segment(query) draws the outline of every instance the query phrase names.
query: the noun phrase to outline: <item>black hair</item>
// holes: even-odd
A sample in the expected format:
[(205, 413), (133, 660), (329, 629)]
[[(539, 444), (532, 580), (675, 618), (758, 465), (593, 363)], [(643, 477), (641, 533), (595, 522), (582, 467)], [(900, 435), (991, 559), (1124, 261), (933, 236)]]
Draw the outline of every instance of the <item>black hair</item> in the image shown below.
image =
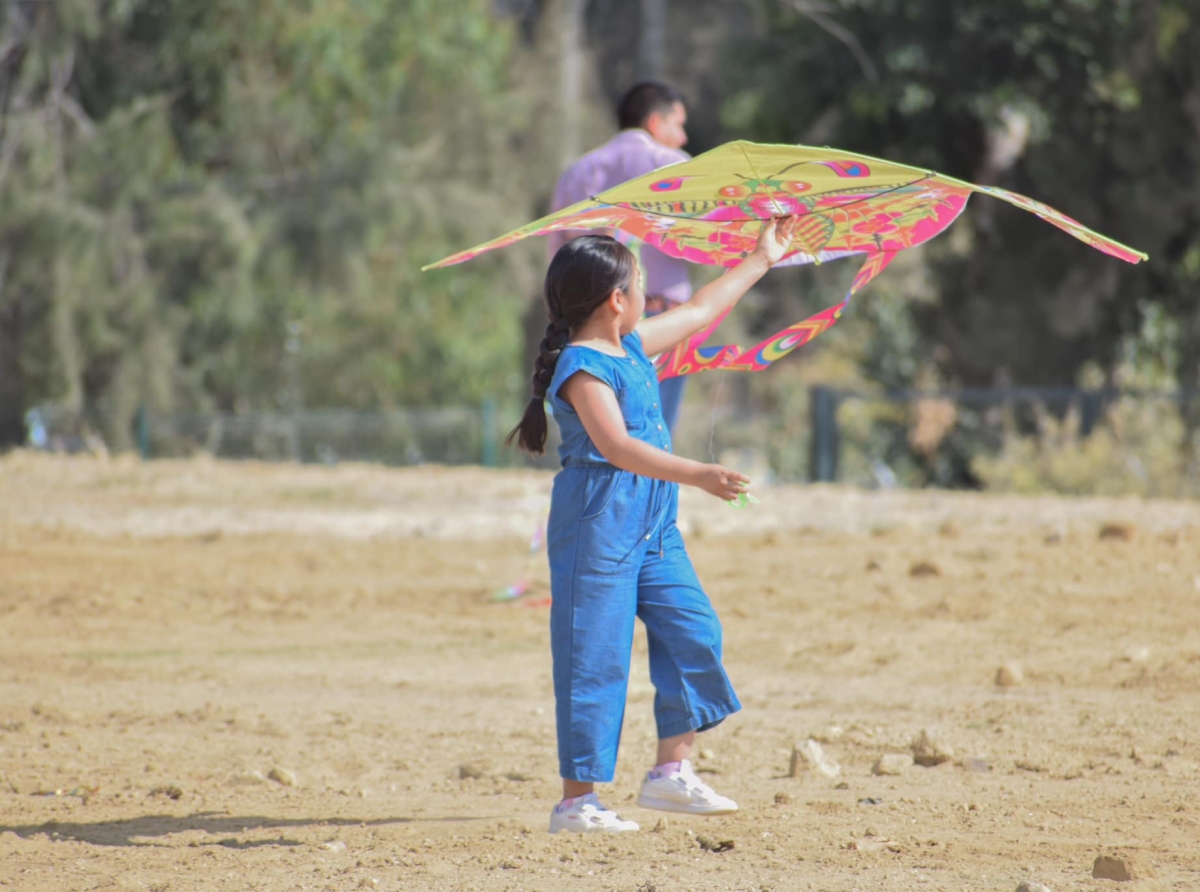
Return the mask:
[(573, 239), (562, 246), (551, 260), (544, 283), (544, 294), (549, 320), (534, 366), (531, 382), (532, 395), (520, 423), (508, 434), (506, 445), (517, 439), (520, 447), (530, 453), (540, 455), (544, 452), (547, 430), (544, 400), (560, 354), (567, 345), (571, 331), (581, 327), (614, 290), (629, 290), (636, 272), (636, 262), (630, 250), (610, 236), (584, 235)]
[(682, 95), (669, 85), (655, 81), (643, 81), (632, 86), (621, 99), (617, 107), (618, 124), (621, 129), (643, 127), (653, 113), (669, 113), (676, 103), (683, 103)]

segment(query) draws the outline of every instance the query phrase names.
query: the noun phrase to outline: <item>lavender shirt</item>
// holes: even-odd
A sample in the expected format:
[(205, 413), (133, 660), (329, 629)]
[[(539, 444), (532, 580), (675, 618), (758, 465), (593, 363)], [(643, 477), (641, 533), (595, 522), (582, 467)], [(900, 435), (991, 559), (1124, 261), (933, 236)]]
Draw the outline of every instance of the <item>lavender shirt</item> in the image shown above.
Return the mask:
[[(588, 153), (565, 170), (556, 184), (551, 212), (557, 211), (661, 167), (689, 159), (689, 155), (680, 150), (669, 148), (655, 141), (647, 131), (636, 128), (622, 131), (604, 145)], [(687, 301), (692, 293), (685, 261), (671, 257), (648, 245), (643, 245), (641, 251), (641, 266), (644, 276), (644, 289), (647, 296), (659, 296), (676, 303)], [(552, 233), (548, 236), (550, 257), (567, 241), (584, 232), (571, 230)]]

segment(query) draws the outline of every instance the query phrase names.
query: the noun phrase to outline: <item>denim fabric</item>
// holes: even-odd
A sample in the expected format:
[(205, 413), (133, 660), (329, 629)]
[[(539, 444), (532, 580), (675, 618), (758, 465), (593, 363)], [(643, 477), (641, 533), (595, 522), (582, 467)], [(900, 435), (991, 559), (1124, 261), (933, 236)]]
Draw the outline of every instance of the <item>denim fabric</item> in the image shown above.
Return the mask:
[(656, 689), (654, 712), (660, 738), (712, 727), (741, 707), (721, 663), (722, 627), (696, 576), (676, 525), (679, 485), (633, 474), (608, 464), (588, 437), (575, 411), (557, 395), (564, 381), (582, 370), (609, 384), (617, 394), (630, 435), (669, 450), (671, 442), (661, 413), (658, 381), (635, 333), (623, 339), (627, 357), (613, 357), (588, 348), (570, 347), (562, 352), (548, 395), (562, 432), (563, 469), (555, 478), (547, 536), (552, 592), (550, 627), (561, 777), (571, 780), (601, 782), (612, 781), (623, 719), (635, 617), (643, 620), (648, 636), (651, 679)]
[(668, 432), (673, 432), (677, 422), (687, 380), (686, 376), (675, 376), (659, 383), (661, 397), (660, 402), (663, 416)]
[(640, 335), (634, 332), (621, 339), (627, 356), (622, 357), (612, 356), (585, 346), (568, 345), (560, 355), (547, 395), (561, 433), (560, 458), (564, 467), (576, 464), (607, 464), (606, 460), (592, 442), (573, 407), (559, 396), (560, 387), (574, 374), (584, 371), (607, 384), (615, 391), (629, 435), (668, 451), (672, 450), (670, 434), (662, 415), (659, 383), (653, 366), (643, 350)]

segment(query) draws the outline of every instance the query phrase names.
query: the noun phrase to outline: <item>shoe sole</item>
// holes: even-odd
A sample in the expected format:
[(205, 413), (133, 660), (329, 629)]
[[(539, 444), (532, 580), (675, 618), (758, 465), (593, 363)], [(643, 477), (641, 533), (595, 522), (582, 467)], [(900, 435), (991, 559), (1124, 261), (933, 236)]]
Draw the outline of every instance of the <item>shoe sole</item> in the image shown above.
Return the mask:
[(638, 806), (642, 808), (686, 814), (711, 816), (735, 813), (739, 809), (735, 804), (732, 808), (725, 806), (711, 806), (707, 807), (681, 803), (675, 801), (640, 795), (637, 801)]
[(631, 828), (600, 828), (592, 830), (574, 830), (564, 827), (549, 829), (549, 834), (554, 835), (559, 833), (578, 834), (619, 833), (630, 833), (639, 831), (641, 827)]

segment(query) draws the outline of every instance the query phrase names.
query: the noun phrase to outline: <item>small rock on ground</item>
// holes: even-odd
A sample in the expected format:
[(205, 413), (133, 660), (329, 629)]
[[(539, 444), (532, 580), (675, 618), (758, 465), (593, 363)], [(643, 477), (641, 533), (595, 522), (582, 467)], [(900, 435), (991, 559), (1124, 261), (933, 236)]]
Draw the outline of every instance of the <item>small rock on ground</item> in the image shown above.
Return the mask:
[(297, 778), (294, 772), (288, 769), (280, 767), (275, 767), (268, 773), (267, 778), (280, 784), (286, 786), (293, 787), (297, 786)]
[(1132, 524), (1120, 522), (1109, 522), (1101, 526), (1097, 537), (1102, 540), (1108, 540), (1129, 541), (1134, 538), (1135, 528)]
[(907, 753), (892, 753), (881, 756), (872, 767), (873, 774), (880, 776), (898, 776), (903, 774), (914, 765), (913, 757)]
[(701, 849), (715, 853), (721, 853), (733, 850), (736, 846), (736, 842), (731, 839), (724, 839), (712, 838), (701, 835), (697, 835), (696, 839)]
[(954, 760), (955, 756), (954, 750), (945, 739), (944, 735), (937, 728), (926, 728), (921, 731), (914, 740), (911, 747), (914, 760), (916, 764), (927, 767), (932, 767)]
[(826, 777), (833, 778), (838, 776), (841, 770), (838, 764), (826, 756), (821, 745), (814, 740), (810, 738), (801, 743), (796, 744), (793, 749), (789, 771), (789, 777), (797, 777), (809, 771), (814, 771)]
[(1027, 881), (1022, 883), (1017, 887), (1016, 892), (1054, 892), (1047, 886), (1037, 882)]
[(991, 770), (991, 765), (986, 759), (974, 756), (968, 756), (963, 758), (960, 762), (961, 767), (968, 771), (979, 773), (985, 773)]
[(937, 565), (930, 561), (919, 561), (912, 564), (909, 572), (911, 577), (918, 578), (934, 577), (942, 575), (940, 569)]
[(995, 684), (1000, 687), (1014, 687), (1021, 684), (1024, 676), (1020, 666), (1018, 664), (1010, 662), (1005, 662), (998, 668), (995, 678)]
[(1103, 855), (1097, 857), (1094, 863), (1092, 874), (1093, 878), (1121, 881), (1132, 881), (1156, 877), (1157, 873), (1152, 866), (1145, 859), (1131, 855), (1107, 856)]

